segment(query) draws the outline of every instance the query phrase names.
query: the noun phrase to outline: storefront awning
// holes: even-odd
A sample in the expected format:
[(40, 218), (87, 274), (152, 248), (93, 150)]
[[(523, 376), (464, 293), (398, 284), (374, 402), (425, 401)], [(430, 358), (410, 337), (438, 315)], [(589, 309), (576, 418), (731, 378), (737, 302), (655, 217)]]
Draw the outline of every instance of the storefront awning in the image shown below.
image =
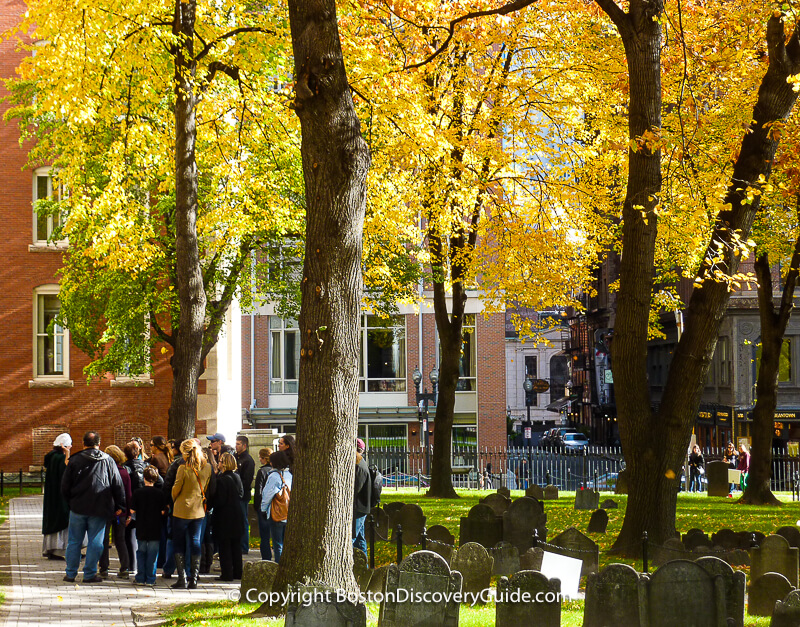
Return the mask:
[(544, 408), (548, 411), (559, 413), (567, 406), (570, 401), (570, 397), (562, 397), (557, 400), (550, 403)]

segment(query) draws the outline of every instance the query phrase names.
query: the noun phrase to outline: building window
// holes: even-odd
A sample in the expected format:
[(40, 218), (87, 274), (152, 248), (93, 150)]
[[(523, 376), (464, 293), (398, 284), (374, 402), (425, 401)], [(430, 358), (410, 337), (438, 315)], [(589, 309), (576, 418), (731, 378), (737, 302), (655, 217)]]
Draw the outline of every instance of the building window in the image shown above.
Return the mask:
[(457, 425), (452, 427), (452, 457), (451, 461), (453, 466), (465, 466), (474, 465), (475, 456), (477, 453), (477, 427), (474, 425)]
[(34, 296), (34, 379), (67, 379), (69, 374), (68, 347), (68, 333), (66, 329), (54, 321), (60, 310), (60, 304), (57, 285), (41, 287), (37, 289)]
[(364, 314), (361, 321), (361, 351), (359, 363), (360, 392), (406, 392), (406, 349), (405, 320), (403, 316), (391, 316), (387, 318)]
[(282, 319), (275, 316), (270, 316), (270, 347), (271, 351), (270, 368), (270, 394), (298, 394), (298, 381), (300, 353), (300, 336), (297, 319)]
[[(524, 357), (525, 371), (525, 378), (533, 380), (538, 378), (537, 360), (537, 356), (529, 355)], [(538, 394), (535, 392), (531, 392), (531, 406), (538, 406)]]
[[(459, 380), (456, 387), (457, 391), (477, 391), (476, 378), (477, 344), (476, 341), (476, 318), (475, 314), (465, 314), (462, 330), (462, 346), (459, 364)], [(441, 364), (441, 343), (439, 343), (439, 361)]]
[(53, 239), (61, 225), (61, 217), (53, 202), (59, 200), (59, 194), (54, 192), (50, 168), (40, 168), (35, 171), (33, 179), (33, 208), (34, 242), (39, 243), (45, 243)]
[(722, 337), (718, 339), (719, 362), (719, 384), (722, 386), (730, 386), (731, 355), (730, 338), (726, 337)]

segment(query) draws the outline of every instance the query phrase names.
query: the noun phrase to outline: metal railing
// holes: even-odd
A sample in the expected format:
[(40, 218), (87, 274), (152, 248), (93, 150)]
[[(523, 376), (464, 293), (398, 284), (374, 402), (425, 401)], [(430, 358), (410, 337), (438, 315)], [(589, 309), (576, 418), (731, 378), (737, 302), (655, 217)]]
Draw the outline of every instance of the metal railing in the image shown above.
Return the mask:
[(43, 489), (44, 484), (45, 472), (43, 468), (32, 472), (25, 472), (21, 469), (14, 472), (10, 472), (0, 469), (0, 497), (8, 495), (22, 495), (25, 488), (35, 487)]

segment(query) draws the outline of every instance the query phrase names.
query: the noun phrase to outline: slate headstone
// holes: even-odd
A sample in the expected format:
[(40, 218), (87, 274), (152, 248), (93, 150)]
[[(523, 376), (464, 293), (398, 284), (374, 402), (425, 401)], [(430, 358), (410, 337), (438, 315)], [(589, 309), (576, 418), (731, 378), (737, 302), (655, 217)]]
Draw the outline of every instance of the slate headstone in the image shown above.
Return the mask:
[(400, 501), (390, 502), (383, 505), (383, 511), (387, 514), (389, 522), (388, 528), (393, 529), (395, 525), (397, 515), (404, 505), (404, 503)]
[(470, 542), (461, 546), (453, 557), (452, 562), (452, 569), (461, 573), (463, 580), (463, 593), (477, 594), (489, 587), (492, 574), (494, 561), (485, 547), (477, 543)]
[(699, 547), (706, 547), (711, 548), (713, 544), (707, 533), (705, 533), (699, 529), (690, 529), (687, 533), (682, 536), (682, 543), (686, 549), (692, 551)]
[(800, 548), (800, 530), (795, 526), (785, 526), (778, 529), (775, 533), (775, 535), (780, 535), (787, 539), (791, 547), (796, 548)]
[(574, 527), (571, 527), (566, 530), (548, 542), (547, 551), (581, 560), (583, 563), (581, 571), (581, 577), (585, 576), (590, 573), (597, 572), (599, 563), (599, 547), (592, 539), (583, 534)]
[(270, 594), (278, 566), (277, 562), (270, 561), (256, 561), (254, 562), (246, 561), (243, 566), (242, 577), (240, 585), (240, 595), (239, 602), (257, 602), (259, 594)]
[[(422, 550), (410, 554), (399, 565), (391, 564), (387, 571), (385, 589), (386, 594), (380, 606), (378, 626), (387, 627), (409, 627), (414, 626), (437, 627), (458, 627), (460, 605), (456, 600), (456, 595), (462, 591), (462, 577), (460, 572), (452, 571), (442, 557), (432, 551)], [(416, 596), (404, 601), (402, 591), (426, 591), (430, 596)], [(439, 599), (446, 594), (446, 600)]]
[(694, 561), (713, 576), (721, 576), (724, 582), (725, 596), (726, 618), (732, 618), (734, 622), (731, 627), (743, 627), (744, 622), (746, 583), (746, 575), (740, 571), (734, 571), (731, 566), (724, 561), (714, 556), (705, 556)]
[(773, 612), (770, 627), (798, 627), (800, 624), (800, 590), (793, 590), (781, 601), (776, 601)]
[(427, 530), (427, 549), (435, 552), (442, 556), (449, 564), (455, 550), (455, 539), (453, 535), (447, 528), (442, 525), (434, 525)]
[(386, 575), (388, 568), (388, 564), (380, 567), (377, 567), (373, 570), (368, 589), (368, 591), (374, 594), (383, 593), (386, 579)]
[(520, 570), (520, 555), (517, 547), (510, 543), (503, 541), (492, 548), (491, 553), (494, 560), (493, 575), (504, 575), (508, 576), (512, 575)]
[(365, 593), (368, 589), (372, 575), (372, 571), (370, 570), (366, 554), (360, 549), (353, 546), (353, 573), (361, 591)]
[(639, 574), (632, 566), (616, 563), (603, 568), (599, 573), (593, 573), (587, 576), (584, 609), (584, 627), (640, 627), (639, 598)]
[(771, 616), (775, 607), (776, 602), (784, 599), (795, 589), (786, 577), (779, 573), (770, 572), (751, 580), (748, 592), (748, 601), (747, 614), (753, 616)]
[(760, 546), (766, 537), (763, 533), (755, 531), (742, 531), (736, 533), (739, 540), (738, 548), (748, 550), (756, 546)]
[(503, 495), (497, 493), (493, 493), (481, 499), (480, 502), (492, 508), (496, 516), (502, 516), (505, 511), (511, 506), (511, 499)]
[(540, 547), (529, 548), (524, 554), (520, 555), (520, 570), (530, 570), (541, 571), (544, 550)]
[(538, 500), (544, 500), (544, 487), (537, 485), (530, 485), (525, 491), (525, 496), (537, 499)]
[(511, 497), (511, 493), (509, 488), (504, 486), (502, 486), (497, 489), (497, 494), (499, 494), (505, 496), (510, 499)]
[(712, 533), (711, 539), (714, 546), (718, 546), (725, 550), (731, 550), (739, 548), (739, 539), (736, 533), (730, 529), (724, 528), (713, 534)]
[(463, 545), (469, 542), (476, 542), (487, 548), (495, 546), (499, 542), (503, 540), (503, 519), (496, 516), (491, 507), (482, 503), (478, 503), (469, 510), (467, 517), (461, 517), (460, 526), (459, 545)]
[(544, 513), (542, 504), (534, 499), (527, 497), (523, 497), (514, 501), (503, 516), (503, 535), (502, 539), (515, 545), (520, 553), (525, 551), (532, 546), (534, 529), (538, 531), (538, 538), (543, 541), (547, 539), (547, 517)]
[(678, 626), (707, 627), (718, 627), (725, 624), (725, 592), (722, 577), (711, 575), (701, 566), (688, 560), (676, 560), (667, 563), (657, 569), (646, 581), (646, 615), (648, 627), (674, 627)]
[(618, 503), (612, 499), (606, 499), (600, 504), (600, 508), (608, 510), (609, 509), (618, 509)]
[(574, 510), (594, 510), (599, 508), (599, 492), (591, 489), (578, 489), (575, 494)]
[[(535, 625), (539, 627), (560, 627), (560, 619), (561, 605), (559, 597), (561, 587), (559, 579), (549, 579), (541, 573), (533, 571), (521, 571), (510, 577), (501, 577), (497, 585), (496, 619), (494, 624), (498, 627), (519, 627), (523, 625)], [(524, 598), (525, 592), (531, 601), (527, 602), (513, 600), (518, 596)], [(540, 601), (536, 602), (537, 597)]]
[(624, 469), (618, 472), (618, 474), (615, 486), (615, 494), (628, 494), (629, 486), (628, 471)]
[(696, 557), (686, 550), (680, 539), (676, 538), (670, 538), (661, 545), (651, 546), (652, 562), (654, 566), (660, 566), (670, 561), (680, 559), (692, 559)]
[(416, 545), (421, 542), (422, 532), (426, 524), (426, 518), (421, 507), (419, 505), (411, 503), (405, 503), (395, 516), (392, 538), (395, 538), (396, 527), (398, 524), (402, 526), (404, 545)]
[(305, 585), (299, 586), (289, 586), (289, 600), (286, 611), (285, 627), (367, 627), (366, 608), (364, 603), (356, 603), (346, 600), (340, 601), (336, 590), (325, 586)]
[(764, 539), (759, 547), (751, 549), (750, 553), (751, 559), (751, 578), (754, 580), (760, 576), (770, 572), (783, 574), (794, 588), (798, 588), (798, 556), (799, 550), (790, 546), (785, 537), (777, 535), (770, 535)]
[(543, 500), (558, 500), (559, 496), (558, 489), (555, 485), (548, 485), (544, 487), (543, 496)]
[(587, 529), (587, 533), (598, 533), (605, 534), (606, 532), (609, 519), (607, 512), (603, 509), (597, 509), (592, 514)]
[[(389, 534), (390, 524), (389, 517), (385, 510), (379, 506), (371, 510), (375, 526), (375, 541), (385, 541), (389, 539)], [(368, 543), (369, 543), (369, 530), (365, 528), (365, 536)]]
[(729, 493), (729, 489), (730, 483), (728, 479), (728, 473), (729, 467), (727, 463), (720, 461), (712, 461), (706, 463), (707, 490), (707, 496), (726, 497)]

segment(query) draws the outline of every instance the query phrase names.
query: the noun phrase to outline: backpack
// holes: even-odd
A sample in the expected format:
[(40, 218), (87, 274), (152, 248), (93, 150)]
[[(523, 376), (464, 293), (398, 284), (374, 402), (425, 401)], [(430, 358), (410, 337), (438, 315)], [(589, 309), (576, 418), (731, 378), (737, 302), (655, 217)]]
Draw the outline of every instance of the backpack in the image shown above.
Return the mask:
[(270, 507), (270, 515), (272, 520), (276, 522), (286, 521), (288, 517), (288, 510), (291, 492), (290, 489), (283, 479), (283, 473), (280, 471), (282, 486), (277, 494), (272, 499)]
[(374, 508), (380, 504), (380, 497), (383, 485), (383, 478), (382, 474), (374, 464), (369, 469), (371, 488), (370, 505), (369, 503), (370, 509)]

